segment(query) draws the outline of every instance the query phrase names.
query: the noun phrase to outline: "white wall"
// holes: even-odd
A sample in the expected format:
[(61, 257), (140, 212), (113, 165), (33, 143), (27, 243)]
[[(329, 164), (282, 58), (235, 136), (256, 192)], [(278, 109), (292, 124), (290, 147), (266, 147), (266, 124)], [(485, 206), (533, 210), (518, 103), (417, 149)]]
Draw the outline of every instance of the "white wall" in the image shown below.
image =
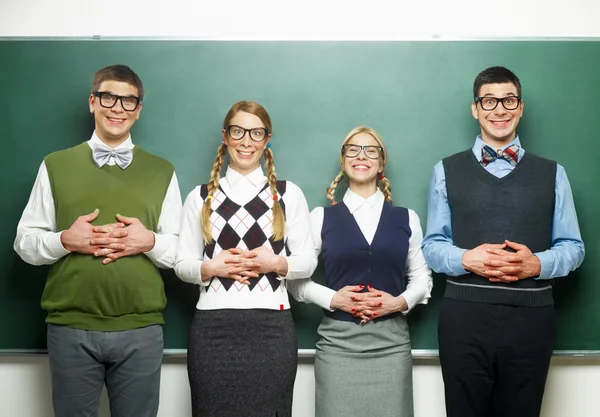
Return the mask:
[[(542, 413), (542, 417), (598, 417), (600, 413), (597, 403), (599, 391), (597, 382), (600, 375), (600, 358), (554, 358), (550, 370)], [(52, 417), (48, 363), (46, 355), (22, 357), (8, 356), (0, 357), (0, 417)], [(434, 359), (416, 359), (414, 369), (415, 417), (435, 417), (444, 415), (443, 388), (438, 360)], [(185, 358), (166, 357), (164, 363), (162, 374), (161, 399), (159, 417), (184, 417), (190, 415), (190, 403), (185, 362)], [(294, 396), (294, 417), (314, 417), (314, 391), (313, 360), (309, 358), (300, 358)], [(102, 400), (100, 417), (109, 417), (106, 394)]]
[[(165, 37), (211, 39), (362, 39), (366, 40), (401, 39), (517, 38), (524, 37), (600, 37), (600, 3), (595, 0), (505, 0), (501, 2), (458, 0), (383, 1), (379, 0), (303, 0), (296, 3), (284, 0), (187, 1), (173, 0), (150, 6), (148, 0), (86, 0), (0, 0), (0, 37)], [(544, 402), (543, 417), (598, 417), (600, 413), (597, 403), (600, 377), (600, 358), (555, 358), (552, 363)], [(0, 356), (0, 417), (52, 417), (47, 356)], [(415, 359), (414, 382), (416, 417), (444, 416), (443, 391), (439, 363), (434, 359)], [(184, 358), (166, 357), (163, 370), (160, 417), (183, 417), (189, 414), (189, 393)], [(312, 358), (301, 358), (296, 382), (294, 417), (313, 417), (314, 392), (313, 363)], [(104, 401), (102, 417), (109, 416)]]

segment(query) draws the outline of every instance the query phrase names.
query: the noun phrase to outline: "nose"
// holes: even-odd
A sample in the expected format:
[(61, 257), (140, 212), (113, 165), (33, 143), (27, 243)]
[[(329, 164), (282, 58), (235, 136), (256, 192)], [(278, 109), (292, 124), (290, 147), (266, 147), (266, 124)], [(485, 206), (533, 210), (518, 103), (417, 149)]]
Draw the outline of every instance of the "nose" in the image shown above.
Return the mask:
[(246, 131), (240, 140), (240, 144), (241, 144), (246, 147), (250, 146), (252, 142), (252, 141), (250, 138), (250, 131)]
[(118, 98), (115, 104), (112, 108), (111, 110), (120, 113), (125, 111), (125, 110), (122, 105), (122, 99)]
[(498, 103), (494, 111), (495, 114), (502, 115), (506, 113), (507, 111), (502, 102), (498, 102)]

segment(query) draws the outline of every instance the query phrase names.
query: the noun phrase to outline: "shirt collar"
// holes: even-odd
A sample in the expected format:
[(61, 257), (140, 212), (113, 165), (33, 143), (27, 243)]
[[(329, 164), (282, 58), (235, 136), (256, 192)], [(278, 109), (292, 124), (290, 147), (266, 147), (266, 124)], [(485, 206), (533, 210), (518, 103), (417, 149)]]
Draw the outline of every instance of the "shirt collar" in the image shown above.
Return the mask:
[(364, 205), (366, 205), (376, 212), (381, 210), (385, 199), (383, 193), (377, 188), (376, 192), (372, 195), (366, 199), (353, 192), (352, 190), (348, 189), (345, 194), (343, 200), (344, 203), (352, 214)]
[(227, 180), (231, 187), (235, 187), (244, 179), (251, 183), (254, 187), (258, 188), (262, 187), (267, 180), (264, 174), (261, 166), (249, 174), (245, 176), (232, 169), (229, 165), (228, 167), (225, 176)]
[[(482, 147), (487, 144), (482, 140), (481, 135), (478, 135), (472, 150), (477, 160), (477, 161), (481, 163), (482, 157)], [(518, 159), (519, 163), (525, 152), (521, 145), (518, 135), (516, 135), (514, 140), (499, 149), (503, 150), (510, 146), (515, 144), (519, 146), (519, 155)]]
[[(132, 143), (131, 134), (126, 140), (116, 147), (113, 149), (132, 149), (134, 148), (134, 144)], [(101, 144), (108, 146), (103, 142), (101, 140), (97, 135), (95, 131), (94, 132), (91, 138), (88, 142), (88, 144), (93, 150), (94, 146), (94, 145)]]

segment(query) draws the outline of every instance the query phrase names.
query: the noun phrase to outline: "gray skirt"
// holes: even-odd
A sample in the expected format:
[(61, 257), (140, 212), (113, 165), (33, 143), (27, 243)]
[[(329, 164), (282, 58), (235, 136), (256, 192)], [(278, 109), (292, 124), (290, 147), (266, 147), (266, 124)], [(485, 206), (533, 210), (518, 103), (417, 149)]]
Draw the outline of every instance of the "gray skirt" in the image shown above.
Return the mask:
[(188, 353), (188, 371), (192, 403), (192, 416), (199, 417), (291, 417), (293, 389), (297, 368), (297, 340), (291, 310), (231, 309), (220, 310), (197, 310), (191, 325)]
[(316, 417), (364, 417), (368, 416), (387, 417), (413, 417), (412, 360), (409, 331), (405, 316), (399, 315), (391, 319), (363, 325), (333, 319), (325, 317), (319, 326), (318, 333), (320, 338), (317, 344), (315, 363), (315, 377)]

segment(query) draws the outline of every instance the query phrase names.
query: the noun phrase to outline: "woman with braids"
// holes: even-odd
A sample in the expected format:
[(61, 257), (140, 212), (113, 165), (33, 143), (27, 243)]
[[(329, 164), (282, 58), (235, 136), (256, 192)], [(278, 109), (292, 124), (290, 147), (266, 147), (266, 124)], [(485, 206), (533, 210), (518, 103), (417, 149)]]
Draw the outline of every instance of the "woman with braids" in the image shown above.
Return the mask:
[[(258, 103), (243, 101), (233, 105), (224, 119), (221, 142), (207, 184), (199, 186), (188, 195), (184, 206), (175, 271), (182, 280), (197, 284), (201, 290), (190, 332), (188, 351), (188, 372), (194, 417), (291, 417), (293, 388), (297, 367), (297, 341), (286, 288), (286, 281), (311, 276), (317, 263), (311, 237), (308, 206), (301, 190), (290, 181), (277, 181), (270, 142), (272, 135), (271, 119), (265, 109)], [(219, 176), (227, 155), (230, 162), (224, 176)], [(263, 155), (266, 175), (260, 163)]]
[[(324, 264), (326, 284), (329, 288), (330, 304), (319, 327), (315, 363), (316, 417), (413, 416), (412, 363), (409, 333), (405, 314), (416, 305), (426, 303), (432, 287), (431, 272), (421, 252), (422, 232), (418, 215), (410, 209), (392, 206), (391, 182), (385, 177), (387, 155), (383, 141), (376, 131), (367, 127), (357, 127), (348, 134), (342, 145), (340, 159), (341, 170), (326, 192), (332, 207), (316, 207), (311, 214), (313, 240)], [(314, 294), (327, 292), (317, 290), (315, 282), (304, 286), (299, 282), (289, 289), (298, 300), (318, 302)], [(339, 204), (335, 196), (340, 184), (348, 188)]]

